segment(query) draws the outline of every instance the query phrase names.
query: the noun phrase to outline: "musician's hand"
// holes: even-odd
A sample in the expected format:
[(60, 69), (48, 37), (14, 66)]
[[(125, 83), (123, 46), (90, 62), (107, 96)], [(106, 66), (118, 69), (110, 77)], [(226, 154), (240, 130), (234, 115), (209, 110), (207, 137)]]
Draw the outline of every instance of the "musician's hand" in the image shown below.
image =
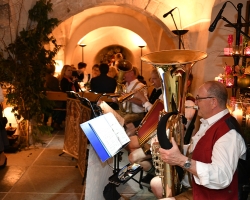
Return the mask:
[(172, 145), (173, 145), (171, 149), (167, 150), (166, 150), (162, 148), (159, 149), (159, 152), (163, 161), (171, 165), (178, 165), (182, 167), (187, 159), (186, 156), (185, 156), (182, 154), (181, 153), (173, 137), (172, 136), (172, 141), (171, 139)]
[(116, 103), (117, 102), (118, 102), (117, 98), (115, 97), (110, 98), (112, 99), (112, 101)]

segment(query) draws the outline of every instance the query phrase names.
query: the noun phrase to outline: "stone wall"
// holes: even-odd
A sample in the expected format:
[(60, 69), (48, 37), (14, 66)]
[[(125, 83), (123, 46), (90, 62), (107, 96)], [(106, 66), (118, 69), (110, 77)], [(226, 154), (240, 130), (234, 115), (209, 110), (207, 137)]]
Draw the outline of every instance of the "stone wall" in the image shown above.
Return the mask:
[[(59, 44), (64, 46), (55, 59), (62, 60), (64, 64), (73, 64), (76, 66), (81, 59), (82, 55), (82, 50), (77, 44), (84, 36), (88, 37), (87, 45), (84, 49), (84, 61), (88, 63), (88, 72), (91, 73), (91, 67), (97, 60), (96, 55), (104, 48), (110, 45), (120, 45), (129, 50), (132, 56), (131, 59), (134, 65), (140, 69), (140, 50), (136, 44), (130, 38), (130, 33), (135, 33), (141, 37), (148, 45), (143, 49), (143, 54), (168, 49), (178, 49), (178, 37), (173, 34), (171, 30), (176, 29), (171, 16), (164, 18), (161, 16), (173, 8), (178, 7), (173, 11), (173, 15), (178, 28), (188, 29), (190, 31), (183, 38), (186, 49), (192, 49), (204, 51), (208, 52), (208, 58), (195, 64), (193, 71), (195, 79), (192, 88), (194, 94), (197, 86), (205, 81), (215, 79), (213, 78), (223, 71), (223, 66), (225, 62), (232, 63), (232, 59), (222, 58), (218, 56), (226, 45), (227, 35), (236, 31), (232, 28), (224, 28), (225, 21), (220, 20), (213, 34), (207, 31), (210, 24), (210, 20), (215, 18), (225, 1), (207, 1), (190, 0), (187, 5), (186, 0), (164, 1), (166, 0), (111, 0), (52, 0), (54, 10), (51, 14), (51, 17), (55, 17), (61, 20), (61, 24), (52, 32)], [(15, 38), (15, 33), (26, 27), (28, 10), (35, 4), (35, 0), (24, 1), (20, 0), (0, 0), (0, 37), (7, 44)], [(236, 17), (237, 11), (229, 2), (224, 10), (223, 15), (229, 20), (236, 23)], [(143, 62), (143, 74), (148, 81), (150, 68), (152, 67)], [(246, 1), (242, 1), (243, 5), (242, 15), (245, 16)], [(240, 1), (234, 0), (232, 1), (236, 6)], [(12, 21), (9, 24), (9, 13)], [(216, 6), (213, 8), (214, 2)]]

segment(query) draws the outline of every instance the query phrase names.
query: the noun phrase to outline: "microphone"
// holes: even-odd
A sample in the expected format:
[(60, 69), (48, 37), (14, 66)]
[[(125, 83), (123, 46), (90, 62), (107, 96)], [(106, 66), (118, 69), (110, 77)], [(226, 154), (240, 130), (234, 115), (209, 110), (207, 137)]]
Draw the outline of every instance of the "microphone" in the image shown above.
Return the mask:
[(209, 30), (211, 32), (213, 32), (218, 22), (221, 18), (221, 16), (227, 3), (228, 2), (225, 2), (218, 14), (212, 24), (210, 25)]
[(168, 12), (163, 15), (163, 18), (167, 17), (168, 15), (174, 11), (177, 7), (176, 7), (172, 9)]

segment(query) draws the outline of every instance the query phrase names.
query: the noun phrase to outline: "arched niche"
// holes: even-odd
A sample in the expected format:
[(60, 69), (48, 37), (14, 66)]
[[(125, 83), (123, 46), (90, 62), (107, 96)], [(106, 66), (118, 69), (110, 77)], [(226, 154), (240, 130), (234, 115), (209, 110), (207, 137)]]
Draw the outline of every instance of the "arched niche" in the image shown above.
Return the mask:
[(107, 63), (111, 63), (114, 58), (115, 54), (120, 53), (123, 55), (123, 58), (132, 62), (134, 61), (134, 58), (132, 52), (127, 48), (123, 46), (117, 45), (110, 45), (108, 46), (103, 48), (98, 52), (94, 58), (94, 62), (97, 63), (103, 63), (101, 62)]

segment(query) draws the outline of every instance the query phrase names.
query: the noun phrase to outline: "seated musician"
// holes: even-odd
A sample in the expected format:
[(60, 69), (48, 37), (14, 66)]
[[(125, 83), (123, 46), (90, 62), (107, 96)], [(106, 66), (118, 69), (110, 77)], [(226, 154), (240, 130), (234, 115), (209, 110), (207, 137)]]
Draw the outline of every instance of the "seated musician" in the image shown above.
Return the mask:
[[(145, 155), (144, 151), (143, 150), (140, 146), (138, 140), (138, 136), (134, 134), (136, 129), (135, 126), (132, 132), (131, 130), (131, 126), (133, 125), (130, 125), (130, 142), (126, 148), (130, 153), (129, 155), (129, 159), (130, 163), (136, 163), (140, 164), (143, 168), (144, 171), (147, 172), (147, 176), (145, 176), (142, 180), (143, 183), (149, 184), (150, 180), (155, 176), (154, 171), (154, 167), (152, 167), (151, 159), (151, 155)], [(154, 87), (154, 88), (148, 100), (145, 96), (144, 96), (142, 92), (137, 92), (134, 96), (142, 100), (142, 104), (146, 111), (148, 112), (151, 108), (154, 103), (157, 99), (162, 99), (161, 79), (160, 78), (156, 69), (154, 68), (151, 72), (150, 82), (151, 82)]]
[[(240, 175), (240, 169), (245, 166), (244, 161), (246, 158), (246, 144), (241, 134), (240, 127), (235, 118), (231, 116), (226, 106), (228, 95), (226, 88), (222, 83), (215, 81), (208, 81), (199, 87), (196, 99), (196, 104), (198, 107), (198, 113), (200, 117), (202, 117), (199, 131), (192, 137), (192, 141), (190, 144), (189, 155), (182, 154), (178, 148), (174, 139), (171, 140), (173, 147), (167, 150), (160, 148), (159, 152), (163, 162), (181, 167), (192, 174), (192, 180), (193, 196), (189, 197), (186, 196), (185, 199), (192, 199), (196, 200), (203, 199), (218, 199), (222, 200), (241, 199), (238, 185), (243, 181)], [(159, 190), (163, 188), (155, 184), (153, 186), (154, 181), (152, 179), (151, 183), (151, 187), (154, 187), (156, 194), (160, 194)], [(176, 196), (170, 199), (183, 199), (182, 197)]]
[[(145, 111), (142, 105), (142, 101), (139, 99), (135, 97), (133, 97), (124, 102), (120, 105), (119, 114), (123, 117), (125, 121), (125, 125), (132, 122), (133, 123), (140, 121), (139, 122), (143, 119), (145, 115)], [(129, 93), (136, 90), (141, 89), (143, 92), (145, 97), (147, 98), (147, 90), (143, 87), (145, 87), (145, 85), (138, 81), (137, 77), (138, 75), (138, 70), (136, 67), (132, 67), (132, 70), (128, 71), (124, 73), (125, 89), (126, 93)], [(118, 68), (120, 64), (121, 65), (121, 69), (124, 63), (126, 63), (126, 65), (132, 65), (129, 61), (123, 60), (118, 63)], [(117, 102), (117, 99), (113, 98), (113, 101)], [(124, 92), (123, 95), (127, 95)]]
[[(129, 155), (129, 159), (130, 163), (136, 163), (140, 164), (143, 168), (144, 171), (147, 172), (147, 175), (143, 177), (142, 182), (144, 185), (148, 185), (149, 186), (151, 180), (155, 175), (155, 169), (152, 163), (152, 158), (151, 154), (146, 155), (145, 153), (145, 149), (143, 150), (139, 144), (137, 135), (132, 135), (131, 131), (130, 133), (130, 142), (126, 148), (130, 153)], [(151, 73), (151, 81), (153, 84), (155, 88), (149, 98), (149, 101), (145, 98), (143, 96), (139, 91), (135, 95), (136, 97), (141, 99), (143, 103), (144, 108), (148, 111), (152, 108), (154, 102), (158, 99), (164, 100), (163, 99), (161, 89), (161, 80), (156, 69), (153, 69)], [(191, 107), (194, 106), (194, 99), (190, 93), (187, 96), (186, 100), (185, 105), (187, 108), (185, 110), (185, 116), (187, 120), (186, 128), (187, 127), (189, 127), (191, 121), (193, 122), (188, 130), (192, 132), (194, 128), (194, 124), (195, 118), (193, 119), (195, 112), (195, 110)], [(190, 74), (187, 85), (189, 89), (193, 79), (193, 75), (191, 74)], [(156, 134), (155, 130), (152, 134)]]

